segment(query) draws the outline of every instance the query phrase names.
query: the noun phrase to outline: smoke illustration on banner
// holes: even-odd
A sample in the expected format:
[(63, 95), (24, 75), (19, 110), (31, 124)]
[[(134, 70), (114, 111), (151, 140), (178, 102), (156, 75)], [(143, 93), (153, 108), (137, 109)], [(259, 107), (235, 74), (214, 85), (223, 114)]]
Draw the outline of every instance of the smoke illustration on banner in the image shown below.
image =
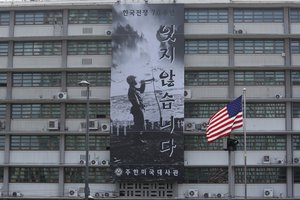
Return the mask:
[(183, 178), (183, 153), (184, 93), (184, 59), (183, 17), (184, 12), (182, 4), (115, 4), (113, 8), (112, 62), (111, 79), (111, 115), (112, 125), (110, 153), (110, 161), (115, 181), (175, 181), (180, 182)]

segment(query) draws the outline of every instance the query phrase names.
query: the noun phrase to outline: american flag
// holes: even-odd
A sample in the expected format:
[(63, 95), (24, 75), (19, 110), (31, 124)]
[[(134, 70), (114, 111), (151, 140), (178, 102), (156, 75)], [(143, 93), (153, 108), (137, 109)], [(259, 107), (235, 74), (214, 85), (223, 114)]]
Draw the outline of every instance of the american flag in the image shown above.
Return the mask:
[(243, 122), (242, 101), (242, 96), (241, 96), (231, 102), (226, 106), (213, 115), (209, 120), (208, 125), (206, 131), (206, 135), (208, 142), (209, 143), (210, 143), (218, 139), (228, 135), (234, 130), (239, 128), (243, 126)]

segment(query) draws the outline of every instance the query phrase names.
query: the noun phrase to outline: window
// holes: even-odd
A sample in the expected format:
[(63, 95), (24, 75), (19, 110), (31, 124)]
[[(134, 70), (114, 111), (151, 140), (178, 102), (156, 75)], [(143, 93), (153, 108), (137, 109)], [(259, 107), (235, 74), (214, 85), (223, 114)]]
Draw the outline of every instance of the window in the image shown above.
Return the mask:
[(285, 83), (285, 76), (283, 71), (237, 71), (239, 72), (235, 72), (235, 85), (284, 85)]
[(203, 71), (186, 71), (185, 74), (185, 85), (188, 86), (213, 86), (218, 85), (220, 86), (229, 84), (228, 72), (220, 71), (222, 72), (216, 71), (207, 72)]
[[(287, 178), (286, 175), (286, 168), (280, 167), (247, 167), (247, 172), (246, 170), (247, 176), (247, 183), (252, 184), (263, 184), (282, 183), (286, 183)], [(235, 183), (240, 184), (244, 183), (244, 168), (242, 167), (236, 167), (235, 170)]]
[(293, 135), (292, 138), (293, 150), (300, 150), (300, 135)]
[(4, 172), (4, 168), (2, 167), (0, 167), (0, 182), (4, 183), (3, 182)]
[(296, 102), (292, 104), (293, 106), (292, 115), (293, 113), (293, 118), (300, 118), (300, 103), (298, 102)]
[(68, 55), (111, 55), (112, 50), (111, 41), (101, 41), (97, 40), (99, 41), (69, 41), (68, 44)]
[(6, 87), (7, 85), (7, 73), (0, 73), (0, 87)]
[(184, 113), (186, 118), (209, 118), (219, 110), (225, 106), (227, 104), (223, 103), (187, 103), (186, 102), (184, 110), (185, 109)]
[[(108, 150), (110, 145), (110, 138), (109, 136), (101, 135), (90, 135), (89, 138), (89, 149), (93, 151), (101, 151)], [(67, 135), (65, 139), (65, 150), (68, 151), (81, 151), (85, 150), (85, 135)]]
[(9, 25), (10, 19), (9, 13), (7, 12), (0, 12), (0, 26)]
[[(2, 152), (5, 148), (5, 135), (0, 135), (0, 150), (2, 150)], [(0, 170), (1, 171), (1, 167)], [(1, 172), (0, 173), (1, 174)], [(1, 175), (0, 175), (0, 176), (1, 176)]]
[(49, 151), (50, 150), (59, 150), (59, 136), (55, 135), (51, 136), (43, 135), (44, 136), (30, 135), (13, 135), (15, 136), (11, 136), (10, 145), (10, 149), (13, 150), (37, 150), (41, 151), (45, 150)]
[(293, 172), (294, 176), (294, 183), (300, 183), (300, 167), (295, 167), (293, 168), (294, 170), (294, 174)]
[(62, 11), (17, 11), (15, 15), (15, 24), (18, 25), (34, 25), (61, 24), (63, 23)]
[(248, 9), (244, 8), (246, 9), (235, 9), (234, 12), (234, 22), (239, 23), (282, 23), (283, 21), (283, 9)]
[(228, 40), (185, 40), (185, 54), (228, 54), (229, 50), (228, 44)]
[(16, 87), (57, 87), (61, 85), (61, 75), (62, 74), (53, 72), (54, 73), (14, 73), (13, 76), (13, 86)]
[(102, 71), (100, 72), (68, 72), (67, 75), (67, 86), (74, 86), (78, 87), (78, 83), (82, 80), (87, 80), (90, 82), (91, 86), (110, 86), (111, 78), (111, 73), (109, 72)]
[[(67, 104), (66, 107), (66, 118), (80, 119), (80, 118), (84, 119), (86, 116), (86, 104)], [(98, 118), (99, 115), (103, 115), (110, 116), (110, 105), (108, 104), (90, 104), (90, 109), (89, 116), (91, 119), (94, 118)]]
[(59, 177), (59, 168), (43, 167), (11, 167), (9, 171), (9, 182), (14, 183), (58, 183)]
[(185, 22), (190, 23), (227, 23), (228, 21), (228, 10), (226, 9), (210, 9), (204, 8), (206, 9), (185, 9)]
[(292, 85), (300, 85), (300, 71), (292, 71), (291, 75), (292, 77)]
[(0, 104), (0, 119), (5, 119), (6, 115), (6, 104)]
[(184, 182), (187, 183), (203, 183), (220, 184), (224, 184), (228, 183), (228, 168), (224, 167), (187, 167), (189, 168), (185, 168), (185, 173)]
[(15, 42), (14, 45), (14, 55), (17, 56), (46, 56), (61, 55), (62, 53), (62, 45), (61, 41), (51, 41), (47, 42), (43, 41), (38, 41), (40, 42)]
[(85, 10), (82, 9), (78, 10), (69, 10), (69, 14), (68, 21), (69, 24), (111, 24), (112, 22), (112, 11), (110, 10)]
[(285, 118), (286, 116), (286, 108), (285, 103), (248, 103), (246, 106), (247, 111), (246, 112), (248, 118)]
[(292, 55), (293, 54), (300, 54), (300, 40), (291, 40), (290, 45)]
[(189, 151), (218, 151), (223, 150), (223, 140), (221, 139), (217, 140), (212, 143), (208, 144), (206, 136), (204, 134), (202, 135), (184, 135), (184, 150)]
[(6, 42), (0, 42), (0, 56), (7, 56), (8, 54), (8, 43)]
[(45, 118), (43, 119), (50, 118), (60, 118), (60, 105), (58, 104), (13, 104), (12, 107), (12, 118), (15, 119), (23, 119), (30, 118), (34, 119)]
[[(113, 180), (111, 174), (112, 173), (109, 167), (90, 167), (89, 170), (89, 175), (88, 179), (90, 183), (113, 183)], [(64, 170), (64, 182), (67, 183), (83, 183), (85, 179), (84, 180), (85, 174), (85, 168), (83, 167), (66, 167)]]
[(290, 9), (290, 13), (289, 11), (290, 16), (288, 17), (290, 17), (290, 21), (293, 23), (300, 23), (300, 9), (296, 9), (297, 8), (293, 9)]
[(235, 54), (281, 54), (283, 51), (284, 53), (284, 41), (282, 40), (235, 40), (234, 43), (234, 50)]
[[(282, 151), (286, 150), (286, 136), (280, 135), (247, 135), (246, 142), (247, 140), (247, 150), (255, 151), (258, 150), (258, 151), (263, 150), (279, 150), (277, 151), (284, 150)], [(235, 137), (239, 142), (239, 144), (237, 146), (237, 150), (244, 150), (244, 136), (240, 135), (236, 135)]]

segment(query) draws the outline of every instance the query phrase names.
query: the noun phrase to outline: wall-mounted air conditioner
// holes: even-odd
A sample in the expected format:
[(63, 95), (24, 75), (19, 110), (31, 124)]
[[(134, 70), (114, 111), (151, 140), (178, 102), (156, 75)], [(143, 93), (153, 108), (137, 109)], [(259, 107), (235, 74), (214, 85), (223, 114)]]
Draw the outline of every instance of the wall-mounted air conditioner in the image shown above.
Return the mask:
[(273, 197), (274, 196), (273, 189), (267, 188), (268, 189), (264, 189), (263, 192), (263, 196), (266, 197)]
[(4, 130), (5, 128), (5, 120), (0, 120), (0, 130)]
[(184, 98), (188, 99), (192, 98), (192, 93), (190, 89), (186, 89), (185, 91), (184, 89)]
[(206, 198), (212, 198), (213, 197), (212, 193), (209, 193), (207, 192), (203, 194), (203, 197)]
[(16, 191), (12, 192), (12, 196), (15, 197), (22, 197), (24, 195), (20, 192), (14, 192)]
[(186, 192), (186, 197), (189, 198), (194, 198), (199, 196), (199, 193), (197, 189), (188, 189)]
[(92, 160), (91, 160), (90, 164), (93, 165), (98, 165), (98, 161), (94, 159)]
[(103, 132), (109, 132), (110, 130), (110, 123), (108, 122), (102, 122), (100, 125), (100, 130)]
[(263, 155), (263, 163), (266, 164), (270, 164), (270, 156), (269, 155), (265, 155), (264, 157)]
[(105, 166), (109, 166), (109, 160), (102, 160), (100, 163), (100, 165)]
[(83, 159), (81, 159), (79, 162), (79, 164), (83, 165), (87, 162)]
[(217, 193), (216, 196), (218, 198), (223, 198), (224, 196), (225, 195), (221, 193)]
[(277, 164), (284, 164), (285, 163), (284, 159), (277, 159)]
[(59, 120), (57, 119), (53, 119), (55, 120), (49, 120), (47, 124), (47, 129), (50, 130), (59, 130)]
[(185, 124), (185, 130), (188, 131), (195, 131), (196, 126), (195, 123), (189, 122)]
[(234, 30), (234, 33), (237, 34), (245, 34), (247, 32), (245, 30), (241, 29), (238, 29)]
[(57, 98), (60, 99), (67, 99), (67, 92), (60, 92), (57, 94)]
[(74, 189), (69, 189), (68, 196), (71, 197), (77, 197), (78, 195), (78, 191)]
[[(98, 130), (99, 128), (99, 124), (98, 120), (92, 119), (90, 120), (89, 121), (89, 130)], [(86, 122), (82, 122), (80, 123), (81, 129), (86, 129)]]
[(293, 160), (294, 163), (299, 163), (299, 158), (297, 157), (296, 156)]
[(105, 30), (105, 35), (110, 36), (112, 35), (112, 30)]
[(280, 94), (275, 94), (275, 98), (278, 99), (282, 98), (282, 95)]

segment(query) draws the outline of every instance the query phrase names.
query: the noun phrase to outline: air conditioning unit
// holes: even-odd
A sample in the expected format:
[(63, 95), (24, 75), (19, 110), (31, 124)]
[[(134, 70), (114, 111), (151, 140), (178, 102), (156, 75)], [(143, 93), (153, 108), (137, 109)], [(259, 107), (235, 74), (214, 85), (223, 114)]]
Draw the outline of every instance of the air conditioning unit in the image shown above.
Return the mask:
[(100, 165), (105, 166), (109, 166), (109, 160), (102, 160), (100, 163)]
[(78, 162), (82, 165), (85, 165), (86, 161), (82, 159)]
[(299, 158), (297, 157), (296, 156), (293, 160), (294, 163), (299, 163)]
[(270, 162), (270, 156), (269, 155), (265, 155), (264, 157), (263, 155), (263, 163), (265, 164), (269, 164)]
[(91, 160), (90, 164), (93, 165), (98, 165), (98, 161), (93, 159), (94, 160)]
[(112, 30), (105, 30), (105, 35), (110, 36), (112, 35)]
[(57, 98), (60, 99), (67, 99), (67, 92), (60, 92), (57, 94)]
[(246, 33), (246, 31), (242, 29), (241, 29), (234, 30), (234, 33), (237, 34), (242, 34)]
[(285, 163), (284, 159), (277, 159), (277, 163), (280, 164), (284, 164)]
[(98, 120), (90, 120), (89, 123), (89, 130), (98, 130), (99, 126), (98, 125)]
[(185, 130), (188, 131), (194, 131), (196, 127), (195, 124), (196, 123), (188, 122), (185, 126)]
[(50, 130), (58, 130), (59, 128), (59, 120), (55, 119), (56, 120), (49, 120), (47, 125), (47, 129)]
[[(89, 120), (89, 130), (98, 130), (99, 129), (98, 124), (98, 120)], [(81, 129), (86, 129), (86, 122), (82, 122), (80, 123)]]
[(22, 193), (18, 192), (12, 192), (12, 196), (15, 197), (22, 197), (24, 195)]
[(277, 95), (276, 93), (275, 98), (278, 99), (282, 98), (282, 95), (278, 94)]
[(201, 123), (201, 128), (200, 126), (201, 130), (205, 131), (207, 127), (208, 124), (206, 122), (202, 122), (204, 123)]
[(199, 196), (199, 193), (197, 189), (188, 189), (186, 193), (186, 197), (190, 198), (194, 198)]
[(209, 193), (207, 192), (203, 194), (203, 197), (206, 198), (212, 198), (213, 197), (212, 193)]
[(190, 89), (186, 89), (185, 91), (184, 89), (184, 96), (187, 100), (188, 99), (192, 98), (192, 94)]
[(74, 189), (69, 189), (68, 196), (71, 197), (78, 197), (78, 191)]
[(100, 130), (103, 132), (109, 132), (110, 130), (110, 123), (106, 122), (107, 123), (101, 123), (100, 126)]
[(217, 193), (216, 196), (218, 198), (224, 198), (224, 194), (220, 193)]
[(0, 130), (6, 129), (5, 128), (5, 120), (0, 120)]
[(263, 196), (266, 197), (273, 197), (274, 196), (273, 189), (267, 188), (269, 189), (264, 189), (263, 192)]

